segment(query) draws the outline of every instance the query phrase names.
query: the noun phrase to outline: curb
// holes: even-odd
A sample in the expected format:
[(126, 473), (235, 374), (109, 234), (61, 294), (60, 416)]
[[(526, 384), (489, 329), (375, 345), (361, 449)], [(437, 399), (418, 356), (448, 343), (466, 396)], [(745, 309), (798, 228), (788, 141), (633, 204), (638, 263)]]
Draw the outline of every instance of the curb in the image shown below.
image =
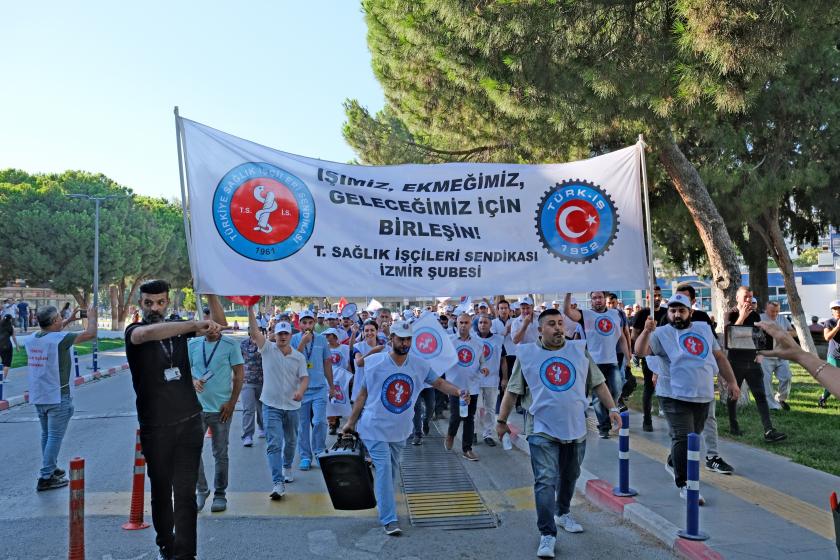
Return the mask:
[[(631, 498), (614, 496), (612, 491), (614, 485), (597, 477), (592, 473), (582, 468), (575, 489), (594, 505), (618, 514), (626, 521), (633, 524), (641, 530), (651, 535), (680, 556), (688, 560), (724, 560), (723, 556), (703, 542), (686, 540), (677, 535), (679, 528), (668, 520)], [(511, 440), (516, 448), (530, 455), (528, 444), (518, 426), (509, 423), (511, 430)]]
[[(115, 374), (128, 369), (129, 367), (128, 362), (118, 367), (113, 367), (106, 370), (98, 371), (74, 378), (74, 385), (79, 386), (102, 378), (109, 377)], [(29, 392), (27, 391), (21, 395), (13, 396), (6, 400), (0, 400), (0, 412), (15, 406), (21, 405), (29, 402)]]

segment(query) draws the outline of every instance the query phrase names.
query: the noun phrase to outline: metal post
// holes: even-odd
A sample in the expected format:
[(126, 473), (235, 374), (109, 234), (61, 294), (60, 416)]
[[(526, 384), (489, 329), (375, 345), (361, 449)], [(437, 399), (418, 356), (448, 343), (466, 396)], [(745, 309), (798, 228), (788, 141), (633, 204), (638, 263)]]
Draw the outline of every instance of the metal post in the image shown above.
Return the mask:
[(621, 427), (619, 431), (619, 485), (613, 489), (613, 495), (626, 497), (638, 495), (638, 491), (629, 487), (629, 456), (630, 446), (629, 427), (630, 423), (629, 416), (629, 412), (624, 412), (620, 414), (621, 418)]
[(700, 484), (699, 480), (700, 476), (700, 442), (699, 435), (691, 432), (688, 436), (688, 442), (687, 483), (686, 488), (687, 492), (686, 507), (686, 529), (678, 531), (678, 536), (690, 540), (707, 540), (710, 536), (700, 531), (699, 524), (699, 510)]
[[(94, 267), (93, 290), (94, 310), (97, 315), (98, 322), (99, 300), (99, 222), (101, 198), (94, 198), (95, 206), (95, 228), (94, 251)], [(98, 364), (98, 335), (92, 342), (93, 368), (94, 372), (99, 371)], [(88, 317), (88, 322), (92, 319)]]

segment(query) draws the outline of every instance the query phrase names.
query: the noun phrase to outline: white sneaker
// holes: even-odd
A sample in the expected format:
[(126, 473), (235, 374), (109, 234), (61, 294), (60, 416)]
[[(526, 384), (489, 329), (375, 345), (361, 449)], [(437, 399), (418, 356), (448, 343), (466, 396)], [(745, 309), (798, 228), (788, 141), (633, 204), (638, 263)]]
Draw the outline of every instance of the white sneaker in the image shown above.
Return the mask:
[(579, 533), (583, 532), (582, 526), (568, 513), (561, 516), (554, 515), (554, 519), (557, 527), (564, 529), (567, 533)]
[[(679, 488), (680, 492), (680, 496), (683, 500), (687, 500), (687, 488), (685, 487), (681, 487)], [(703, 506), (705, 505), (705, 501), (702, 495), (699, 495), (698, 504), (699, 506)]]
[(271, 500), (278, 500), (282, 498), (286, 492), (284, 483), (273, 484), (273, 489), (270, 495)]
[(256, 432), (257, 437), (263, 439), (266, 437), (265, 432), (265, 431), (261, 429), (257, 429)]
[(541, 535), (540, 542), (537, 553), (537, 556), (541, 558), (555, 558), (555, 551), (556, 537), (549, 535)]
[(282, 474), (284, 482), (285, 483), (290, 483), (294, 481), (294, 478), (292, 474), (292, 470), (290, 467), (289, 469), (283, 468), (282, 470)]

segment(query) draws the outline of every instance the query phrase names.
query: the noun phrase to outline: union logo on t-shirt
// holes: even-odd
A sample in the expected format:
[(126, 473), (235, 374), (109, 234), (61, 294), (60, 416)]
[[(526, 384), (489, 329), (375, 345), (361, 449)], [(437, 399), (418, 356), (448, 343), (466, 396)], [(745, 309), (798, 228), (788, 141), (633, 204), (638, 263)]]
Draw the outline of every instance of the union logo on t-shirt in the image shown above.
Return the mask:
[(473, 364), (475, 359), (475, 355), (473, 349), (469, 346), (463, 345), (457, 347), (458, 365), (462, 367), (468, 367)]
[(606, 336), (611, 335), (615, 327), (611, 319), (607, 317), (600, 317), (596, 322), (596, 331), (600, 334)]
[(335, 395), (332, 400), (337, 404), (346, 404), (346, 399), (342, 389), (339, 384), (334, 384), (334, 391)]
[(704, 339), (695, 333), (686, 333), (681, 335), (679, 339), (680, 345), (684, 350), (693, 356), (701, 358), (705, 358), (708, 353), (708, 347)]
[(411, 405), (412, 396), (414, 384), (412, 378), (402, 373), (396, 373), (388, 377), (383, 384), (381, 394), (381, 401), (385, 408), (391, 412), (396, 414), (400, 414), (406, 411)]
[(413, 341), (413, 349), (425, 359), (431, 359), (437, 356), (442, 351), (442, 342), (438, 333), (428, 327), (419, 328), (414, 334)]
[(567, 390), (574, 385), (576, 377), (576, 371), (572, 363), (561, 357), (556, 356), (548, 359), (544, 362), (540, 368), (540, 378), (546, 388), (554, 392), (562, 392)]
[(340, 353), (336, 352), (332, 352), (330, 358), (330, 360), (333, 365), (337, 365), (341, 363), (342, 359), (342, 357)]
[(483, 355), (486, 360), (489, 360), (492, 355), (493, 351), (493, 346), (489, 343), (484, 341), (483, 346)]

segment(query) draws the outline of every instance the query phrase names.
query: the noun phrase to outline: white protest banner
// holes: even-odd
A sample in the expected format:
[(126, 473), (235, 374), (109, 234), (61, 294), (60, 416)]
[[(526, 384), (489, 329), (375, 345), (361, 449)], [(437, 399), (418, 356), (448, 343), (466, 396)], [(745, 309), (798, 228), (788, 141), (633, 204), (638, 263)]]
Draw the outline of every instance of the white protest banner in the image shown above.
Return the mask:
[(449, 293), (497, 294), (644, 288), (648, 281), (640, 195), (640, 144), (587, 160), (561, 164), (530, 165), (461, 163), (372, 167), (340, 164), (285, 153), (239, 138), (179, 117), (189, 193), (190, 253), (197, 291), (216, 294), (269, 293), (288, 295), (331, 294), (339, 277), (343, 295), (434, 296)]
[(412, 323), (412, 343), (411, 352), (429, 361), (434, 371), (439, 374), (443, 373), (458, 361), (454, 347), (448, 333), (441, 326), (437, 315), (433, 313), (426, 313)]

